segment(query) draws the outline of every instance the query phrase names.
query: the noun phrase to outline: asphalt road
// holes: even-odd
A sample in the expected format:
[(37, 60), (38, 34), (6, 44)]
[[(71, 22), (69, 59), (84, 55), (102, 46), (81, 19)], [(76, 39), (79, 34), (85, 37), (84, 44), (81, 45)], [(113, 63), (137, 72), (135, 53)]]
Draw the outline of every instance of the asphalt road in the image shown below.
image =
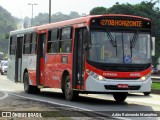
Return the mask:
[[(130, 94), (124, 103), (116, 103), (113, 98), (112, 95), (80, 95), (79, 99), (76, 101), (67, 101), (65, 100), (63, 94), (59, 91), (61, 90), (53, 89), (42, 89), (40, 94), (26, 94), (23, 89), (23, 84), (19, 83), (17, 83), (17, 84), (9, 80), (8, 80), (6, 76), (0, 76), (0, 83), (1, 81), (0, 87), (0, 91), (4, 92), (2, 93), (7, 93), (10, 95), (18, 97), (21, 97), (25, 99), (37, 100), (41, 102), (47, 102), (48, 104), (52, 104), (59, 105), (67, 107), (73, 107), (74, 109), (78, 109), (82, 111), (92, 111), (100, 113), (103, 113), (111, 111), (115, 111), (115, 113), (119, 111), (120, 112), (126, 111), (133, 112), (137, 111), (139, 114), (139, 112), (150, 111), (150, 112), (159, 111), (158, 113), (160, 113), (160, 95), (156, 95), (152, 94), (149, 96), (144, 96), (144, 95), (140, 93), (134, 94)], [(137, 117), (123, 117), (117, 115), (119, 114), (117, 114), (113, 117), (120, 117), (123, 119), (135, 119), (137, 120)], [(152, 117), (144, 117), (144, 119), (152, 119), (156, 120), (160, 119), (160, 118), (154, 117), (150, 116)], [(0, 97), (3, 97), (5, 95), (0, 95)], [(139, 118), (142, 119), (142, 118), (143, 117)]]

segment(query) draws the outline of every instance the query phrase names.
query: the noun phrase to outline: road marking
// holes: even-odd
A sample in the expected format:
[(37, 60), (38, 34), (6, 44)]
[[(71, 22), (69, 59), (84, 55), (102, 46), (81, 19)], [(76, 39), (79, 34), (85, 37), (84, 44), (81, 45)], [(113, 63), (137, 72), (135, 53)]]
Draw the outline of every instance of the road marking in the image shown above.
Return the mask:
[(8, 93), (4, 92), (1, 93), (4, 93), (4, 96), (0, 98), (0, 100), (5, 98), (8, 97)]
[(92, 112), (96, 114), (104, 116), (109, 118), (113, 118), (121, 120), (131, 120), (127, 118), (128, 119), (121, 117), (114, 117), (104, 114), (105, 113), (96, 112), (92, 110), (87, 109), (74, 106), (70, 105), (63, 104), (50, 101), (43, 100), (34, 98), (31, 98), (19, 95), (11, 93), (7, 93), (10, 95), (20, 97), (26, 99), (37, 101), (47, 103), (61, 106), (70, 107), (72, 108), (81, 110), (86, 111)]
[(34, 98), (31, 98), (19, 95), (11, 93), (8, 93), (8, 94), (19, 97), (32, 100), (43, 102), (52, 104), (57, 105), (68, 107), (70, 107), (83, 110), (86, 111), (93, 111), (88, 109), (87, 109), (73, 106), (59, 103), (54, 102), (50, 101), (43, 100)]
[(0, 91), (7, 92), (12, 92), (10, 91), (15, 92), (17, 91), (14, 89), (4, 88), (6, 89), (0, 89)]

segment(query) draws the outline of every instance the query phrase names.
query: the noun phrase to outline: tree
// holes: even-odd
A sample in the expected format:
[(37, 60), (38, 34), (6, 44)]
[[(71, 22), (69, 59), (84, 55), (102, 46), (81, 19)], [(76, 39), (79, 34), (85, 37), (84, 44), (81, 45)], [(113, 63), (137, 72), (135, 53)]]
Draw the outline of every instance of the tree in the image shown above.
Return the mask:
[(18, 21), (18, 19), (12, 16), (11, 15), (9, 12), (0, 6), (0, 51), (4, 52), (4, 54), (6, 54), (8, 50), (8, 42), (9, 42), (7, 38), (8, 38), (8, 36), (9, 32), (15, 29), (16, 29)]
[(69, 16), (73, 18), (77, 18), (80, 17), (79, 13), (75, 12), (76, 11), (71, 11), (69, 15)]
[[(58, 12), (54, 14), (52, 14), (51, 18), (51, 22), (57, 22), (71, 19), (80, 17), (82, 15), (80, 15), (76, 12), (75, 11), (71, 11), (69, 15), (64, 14), (60, 12)], [(33, 20), (33, 26), (34, 26), (40, 25), (47, 24), (49, 20), (48, 19), (49, 16), (48, 13), (40, 13), (36, 16), (35, 17)], [(27, 18), (26, 20), (28, 21)]]
[(96, 15), (103, 14), (107, 13), (107, 9), (104, 7), (95, 7), (97, 8), (93, 8), (90, 12), (90, 15)]
[(31, 19), (29, 17), (25, 17), (24, 20), (23, 27), (26, 28), (30, 27), (31, 25)]

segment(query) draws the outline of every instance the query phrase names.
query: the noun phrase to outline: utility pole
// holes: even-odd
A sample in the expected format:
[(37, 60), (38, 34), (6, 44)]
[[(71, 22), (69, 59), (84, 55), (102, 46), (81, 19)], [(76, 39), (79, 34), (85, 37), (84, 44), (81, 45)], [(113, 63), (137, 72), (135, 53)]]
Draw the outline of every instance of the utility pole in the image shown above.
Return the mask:
[(51, 0), (49, 0), (49, 23), (51, 23)]
[(33, 4), (34, 3), (29, 3), (27, 4), (32, 6), (32, 13), (31, 24), (31, 28), (33, 25), (33, 6), (35, 5), (39, 5), (35, 3)]

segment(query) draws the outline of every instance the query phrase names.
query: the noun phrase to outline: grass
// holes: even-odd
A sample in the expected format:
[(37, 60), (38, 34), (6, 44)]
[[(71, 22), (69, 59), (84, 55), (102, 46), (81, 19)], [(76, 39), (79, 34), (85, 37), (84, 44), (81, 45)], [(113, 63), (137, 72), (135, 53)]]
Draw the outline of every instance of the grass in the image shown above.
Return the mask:
[(152, 83), (152, 89), (160, 90), (160, 83)]

